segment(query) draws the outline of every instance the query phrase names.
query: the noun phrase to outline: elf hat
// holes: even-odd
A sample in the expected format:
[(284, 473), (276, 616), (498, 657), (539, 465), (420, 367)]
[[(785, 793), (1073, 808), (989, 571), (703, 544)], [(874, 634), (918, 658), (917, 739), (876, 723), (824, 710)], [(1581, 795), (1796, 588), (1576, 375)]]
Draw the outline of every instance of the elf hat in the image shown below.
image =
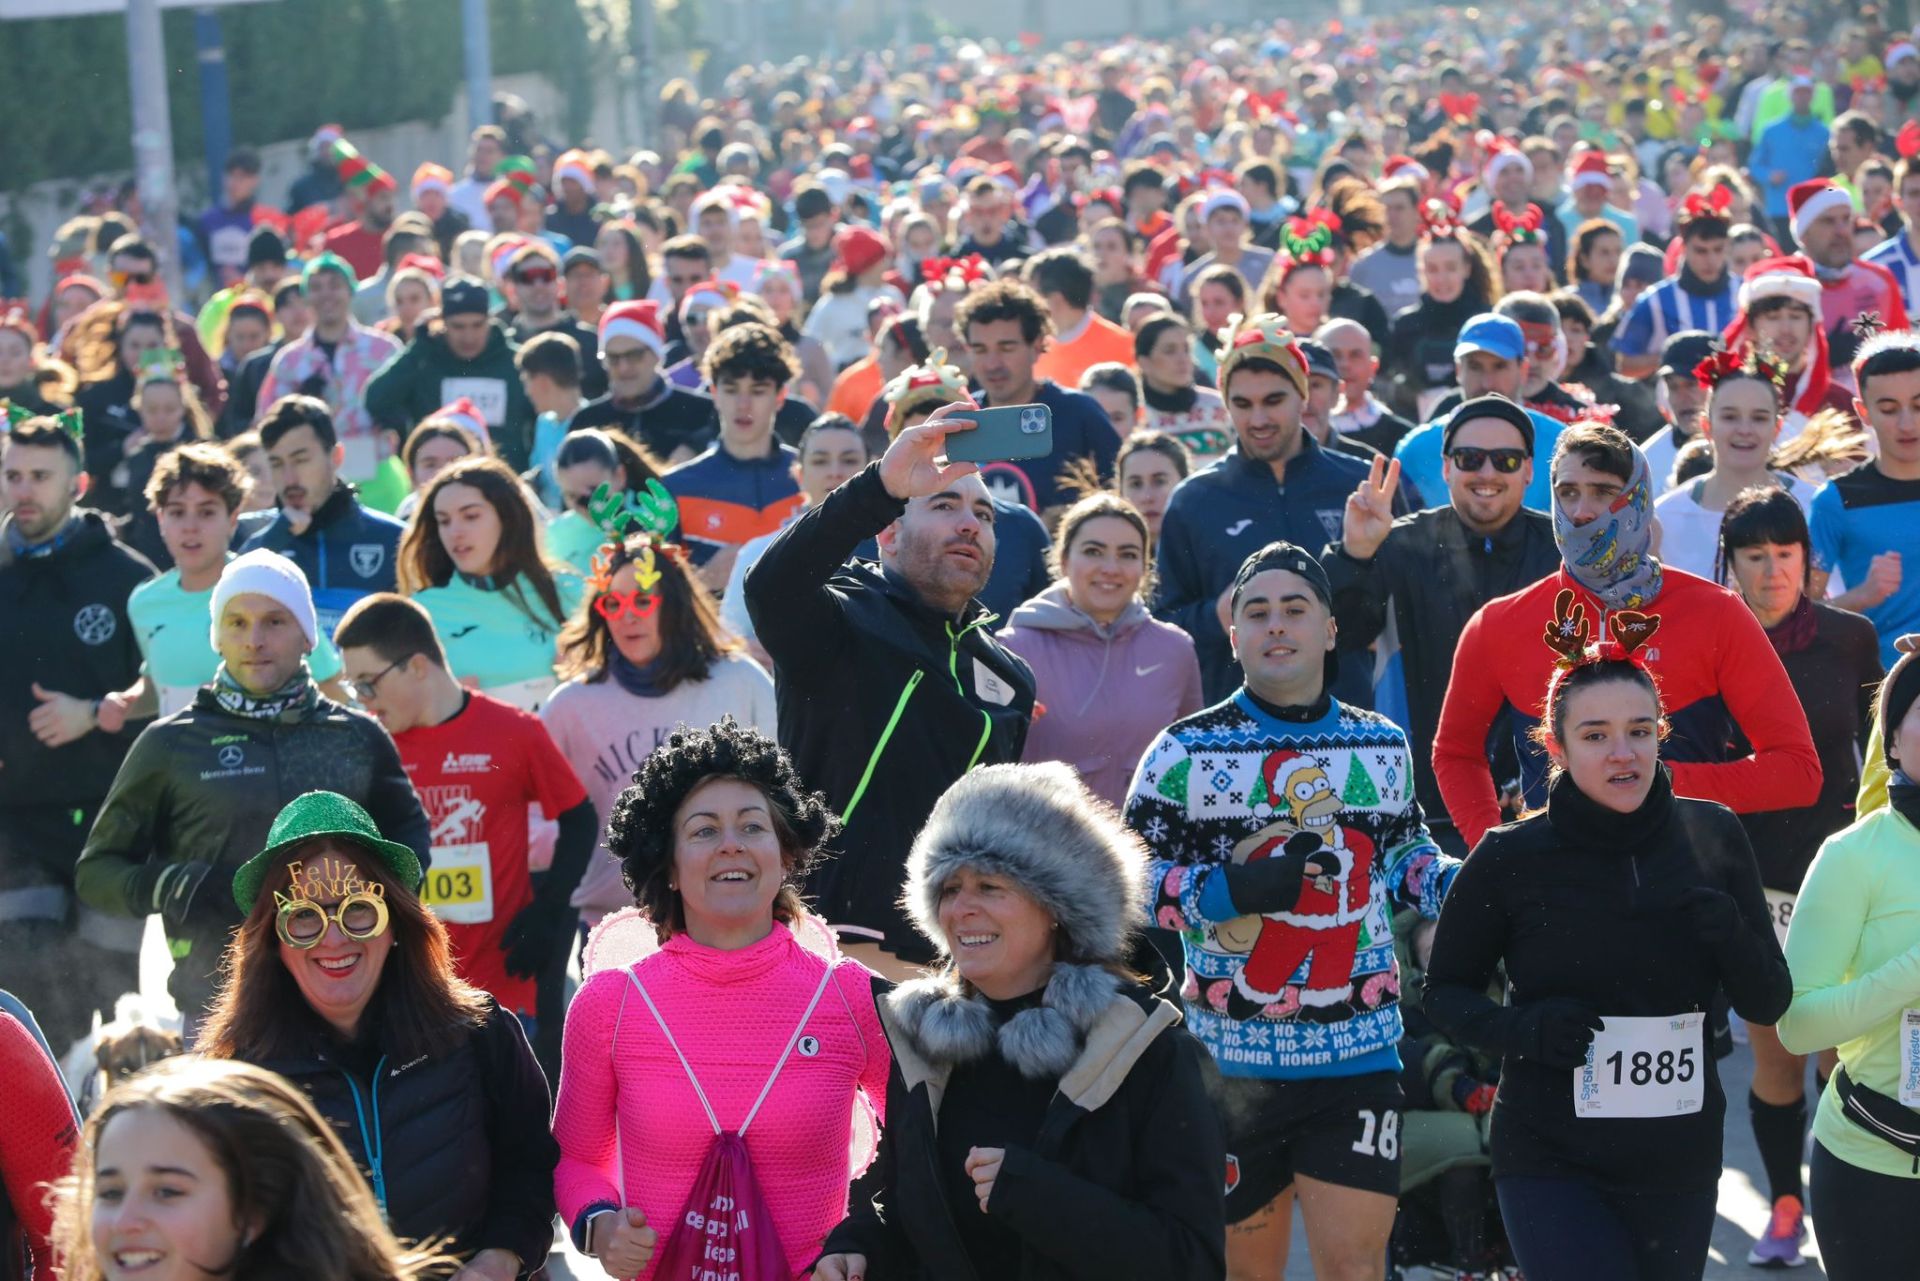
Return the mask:
[(354, 146), (343, 138), (337, 138), (330, 144), (330, 154), (341, 181), (348, 190), (365, 196), (380, 191), (394, 191), (398, 187), (392, 176), (375, 163), (358, 152)]
[(1851, 199), (1845, 190), (1828, 178), (1813, 178), (1792, 186), (1787, 193), (1792, 230), (1796, 240), (1801, 239), (1812, 222), (1830, 209), (1837, 207), (1851, 208)]
[(1581, 154), (1574, 164), (1569, 176), (1569, 186), (1574, 189), (1589, 186), (1595, 186), (1605, 189), (1611, 189), (1612, 180), (1606, 155), (1598, 151), (1589, 151)]
[(599, 349), (604, 359), (610, 339), (623, 337), (635, 339), (657, 356), (663, 356), (665, 351), (664, 329), (657, 302), (650, 300), (634, 300), (615, 304), (605, 309), (598, 327)]
[(423, 878), (418, 857), (410, 847), (384, 838), (368, 812), (346, 796), (327, 791), (312, 791), (295, 798), (279, 812), (269, 830), (266, 848), (243, 864), (233, 876), (233, 896), (242, 913), (251, 913), (272, 867), (284, 853), (301, 843), (318, 838), (329, 838), (350, 842), (376, 856), (403, 886), (417, 890)]
[(455, 177), (449, 168), (433, 162), (425, 162), (416, 168), (411, 180), (410, 193), (416, 203), (421, 195), (430, 191), (436, 191), (444, 195), (449, 194)]

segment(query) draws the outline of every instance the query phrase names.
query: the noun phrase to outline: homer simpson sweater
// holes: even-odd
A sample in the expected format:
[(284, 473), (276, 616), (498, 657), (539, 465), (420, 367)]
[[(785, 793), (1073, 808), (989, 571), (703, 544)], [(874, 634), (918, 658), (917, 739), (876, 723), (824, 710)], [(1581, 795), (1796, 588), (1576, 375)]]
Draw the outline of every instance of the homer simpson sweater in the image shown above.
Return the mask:
[[(1409, 907), (1432, 920), (1459, 865), (1435, 847), (1414, 794), (1405, 735), (1385, 717), (1332, 700), (1310, 721), (1281, 719), (1242, 689), (1224, 702), (1171, 725), (1148, 750), (1133, 779), (1125, 817), (1152, 850), (1148, 910), (1155, 924), (1183, 934), (1187, 967), (1187, 1022), (1229, 1076), (1300, 1080), (1400, 1070), (1399, 982), (1391, 924), (1394, 911)], [(1292, 908), (1249, 917), (1235, 909), (1223, 868), (1279, 855), (1303, 840), (1316, 850), (1315, 862), (1336, 866), (1334, 874), (1307, 878)]]

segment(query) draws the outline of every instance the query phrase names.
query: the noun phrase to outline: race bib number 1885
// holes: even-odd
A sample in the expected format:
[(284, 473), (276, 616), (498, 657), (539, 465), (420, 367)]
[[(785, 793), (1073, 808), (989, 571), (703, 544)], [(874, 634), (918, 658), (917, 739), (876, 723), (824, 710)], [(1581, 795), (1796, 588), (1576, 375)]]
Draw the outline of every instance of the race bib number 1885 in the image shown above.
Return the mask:
[(1573, 1091), (1576, 1118), (1656, 1117), (1696, 1113), (1702, 1110), (1705, 1091), (1703, 1034), (1704, 1013), (1692, 1012), (1669, 1016), (1649, 1017), (1603, 1016), (1605, 1028), (1596, 1033), (1584, 1066), (1574, 1069)]

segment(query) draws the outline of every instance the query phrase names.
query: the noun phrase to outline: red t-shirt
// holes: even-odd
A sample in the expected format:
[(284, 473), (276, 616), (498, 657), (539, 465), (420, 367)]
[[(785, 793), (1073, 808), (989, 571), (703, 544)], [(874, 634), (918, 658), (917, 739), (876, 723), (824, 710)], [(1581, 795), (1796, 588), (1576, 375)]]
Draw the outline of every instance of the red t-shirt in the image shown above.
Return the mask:
[(550, 819), (588, 799), (585, 790), (538, 717), (474, 691), (462, 711), (442, 724), (405, 731), (394, 736), (402, 761), (430, 823), (432, 858), (422, 896), (447, 925), (460, 977), (493, 995), (502, 1007), (524, 1015), (534, 1012), (535, 982), (507, 974), (500, 942), (511, 920), (532, 898), (528, 864), (529, 808), (535, 805)]
[(334, 227), (325, 236), (325, 247), (329, 251), (337, 254), (351, 265), (362, 282), (378, 274), (384, 262), (381, 235), (368, 229), (357, 220)]

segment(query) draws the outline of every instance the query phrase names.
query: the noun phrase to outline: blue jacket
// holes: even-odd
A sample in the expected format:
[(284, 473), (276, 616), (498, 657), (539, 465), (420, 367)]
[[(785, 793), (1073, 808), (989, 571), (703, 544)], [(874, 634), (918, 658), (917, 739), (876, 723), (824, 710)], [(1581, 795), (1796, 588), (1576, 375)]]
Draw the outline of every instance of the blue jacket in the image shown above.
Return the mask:
[(988, 580), (977, 596), (980, 603), (1001, 620), (1009, 619), (1016, 608), (1046, 588), (1053, 580), (1048, 558), (1051, 541), (1044, 523), (1033, 512), (1021, 505), (995, 498), (995, 558)]
[[(1074, 496), (1061, 488), (1060, 481), (1067, 464), (1075, 458), (1087, 458), (1094, 464), (1103, 480), (1112, 478), (1121, 440), (1101, 406), (1091, 397), (1048, 380), (1037, 383), (1033, 402), (1047, 405), (1052, 410), (1054, 451), (1045, 458), (985, 464), (981, 476), (996, 497), (1024, 502), (1038, 512), (1069, 503)], [(991, 407), (991, 400), (982, 392), (974, 396), (980, 407)]]
[[(1346, 499), (1368, 475), (1369, 463), (1324, 449), (1303, 429), (1301, 452), (1286, 465), (1284, 483), (1276, 484), (1269, 464), (1245, 459), (1237, 446), (1211, 465), (1185, 479), (1171, 495), (1158, 542), (1156, 617), (1181, 627), (1193, 639), (1202, 674), (1204, 697), (1210, 702), (1225, 700), (1243, 679), (1228, 638), (1219, 623), (1215, 605), (1248, 556), (1274, 540), (1287, 540), (1315, 554), (1341, 535)], [(1357, 650), (1340, 649), (1341, 673), (1331, 691), (1344, 702), (1355, 694), (1361, 706), (1371, 706), (1371, 663), (1363, 646)]]
[[(1787, 189), (1799, 182), (1817, 176), (1828, 155), (1829, 128), (1814, 116), (1799, 118), (1791, 115), (1769, 126), (1762, 132), (1748, 162), (1747, 170), (1764, 190), (1766, 211), (1770, 217), (1784, 219), (1788, 214)], [(1769, 176), (1777, 171), (1784, 173), (1784, 181), (1776, 185)]]
[(297, 536), (278, 510), (245, 541), (242, 551), (265, 548), (289, 557), (302, 571), (312, 591), (318, 625), (329, 637), (348, 608), (366, 594), (395, 591), (397, 547), (405, 527), (396, 519), (362, 506), (348, 486), (341, 484), (315, 512), (307, 529)]

